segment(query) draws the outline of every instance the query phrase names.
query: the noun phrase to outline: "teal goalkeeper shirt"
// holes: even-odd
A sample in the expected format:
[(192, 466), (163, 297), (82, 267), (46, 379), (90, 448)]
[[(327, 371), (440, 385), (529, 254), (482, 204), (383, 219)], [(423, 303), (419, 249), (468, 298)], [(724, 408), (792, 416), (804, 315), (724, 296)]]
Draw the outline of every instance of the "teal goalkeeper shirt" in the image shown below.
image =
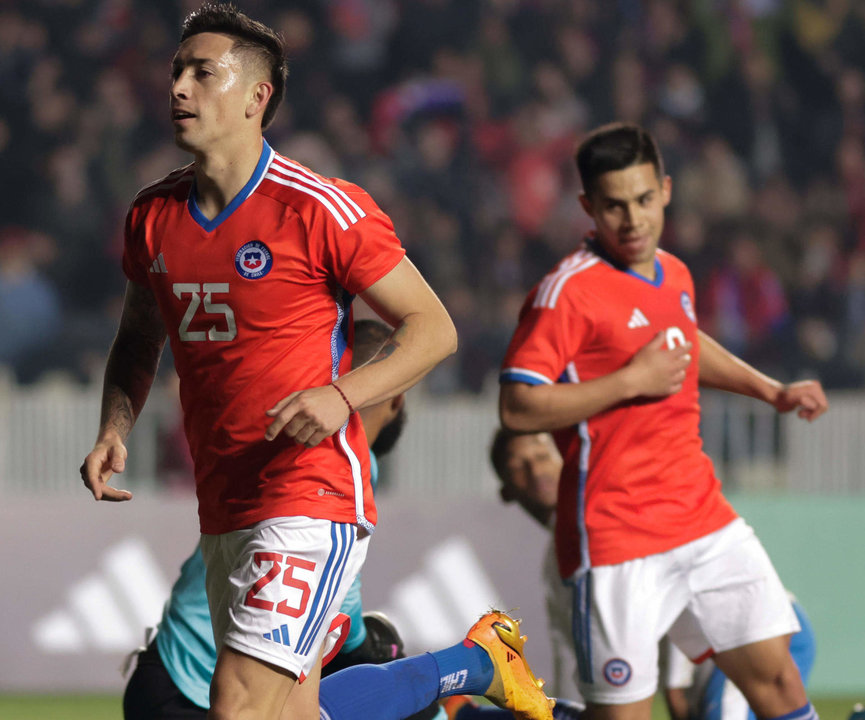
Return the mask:
[(205, 566), (200, 547), (198, 545), (194, 552), (182, 565), (179, 577), (172, 588), (170, 598), (166, 604), (156, 637), (157, 648), (163, 663), (177, 688), (192, 702), (202, 708), (209, 708), (209, 689), (216, 662), (216, 652), (205, 588)]
[[(200, 547), (199, 545), (182, 566), (179, 577), (173, 586), (156, 635), (157, 648), (166, 670), (179, 690), (196, 705), (205, 709), (209, 709), (209, 689), (216, 662), (216, 651), (205, 587), (205, 567)], [(359, 647), (366, 637), (366, 630), (362, 617), (361, 582), (358, 574), (349, 590), (340, 611), (351, 617), (350, 633), (341, 651), (347, 652)], [(376, 487), (378, 478), (378, 465), (374, 454), (370, 451), (371, 486)]]

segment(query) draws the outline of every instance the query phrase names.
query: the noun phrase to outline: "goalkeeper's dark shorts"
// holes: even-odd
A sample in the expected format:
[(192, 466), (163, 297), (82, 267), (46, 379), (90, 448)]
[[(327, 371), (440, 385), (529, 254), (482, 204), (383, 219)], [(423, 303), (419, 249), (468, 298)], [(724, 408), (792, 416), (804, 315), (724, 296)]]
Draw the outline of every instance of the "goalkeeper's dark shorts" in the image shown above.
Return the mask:
[(206, 720), (207, 710), (196, 705), (177, 688), (165, 667), (154, 640), (147, 648), (138, 655), (137, 666), (127, 684), (123, 699), (124, 720)]

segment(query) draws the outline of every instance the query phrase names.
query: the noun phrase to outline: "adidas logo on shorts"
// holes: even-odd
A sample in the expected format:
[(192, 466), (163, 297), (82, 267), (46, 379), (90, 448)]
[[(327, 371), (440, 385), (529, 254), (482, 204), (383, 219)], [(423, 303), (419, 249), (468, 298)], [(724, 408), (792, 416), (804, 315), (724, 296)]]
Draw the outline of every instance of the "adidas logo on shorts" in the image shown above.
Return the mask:
[(271, 632), (263, 633), (263, 638), (282, 644), (286, 646), (290, 646), (288, 630), (287, 624), (284, 624), (277, 628), (274, 628)]

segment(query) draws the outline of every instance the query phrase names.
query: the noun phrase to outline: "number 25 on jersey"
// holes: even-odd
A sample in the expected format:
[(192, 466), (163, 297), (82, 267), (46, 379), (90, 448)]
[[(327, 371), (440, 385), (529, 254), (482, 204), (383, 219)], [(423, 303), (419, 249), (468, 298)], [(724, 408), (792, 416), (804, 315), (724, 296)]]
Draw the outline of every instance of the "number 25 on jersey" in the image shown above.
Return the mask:
[[(233, 341), (237, 335), (236, 321), (233, 310), (225, 303), (213, 302), (212, 297), (216, 294), (227, 295), (229, 291), (229, 283), (173, 283), (173, 294), (180, 300), (189, 295), (189, 302), (179, 327), (179, 336), (182, 341), (198, 342), (205, 341)], [(190, 331), (189, 326), (203, 302), (203, 313), (210, 315), (222, 315), (225, 323), (219, 323), (223, 329), (214, 324), (206, 331), (202, 330)]]

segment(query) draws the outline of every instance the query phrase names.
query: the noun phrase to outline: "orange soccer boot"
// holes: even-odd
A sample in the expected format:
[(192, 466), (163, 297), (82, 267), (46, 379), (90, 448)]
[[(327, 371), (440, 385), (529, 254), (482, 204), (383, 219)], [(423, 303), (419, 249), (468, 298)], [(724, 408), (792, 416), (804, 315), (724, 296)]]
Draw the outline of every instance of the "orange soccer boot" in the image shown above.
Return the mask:
[(518, 720), (553, 720), (552, 709), (555, 703), (545, 695), (542, 689), (544, 682), (535, 677), (523, 654), (523, 647), (527, 638), (520, 635), (519, 622), (503, 612), (494, 610), (482, 616), (469, 630), (465, 638), (480, 646), (487, 652), (494, 666), (494, 679), (483, 695), (496, 705), (510, 710)]

